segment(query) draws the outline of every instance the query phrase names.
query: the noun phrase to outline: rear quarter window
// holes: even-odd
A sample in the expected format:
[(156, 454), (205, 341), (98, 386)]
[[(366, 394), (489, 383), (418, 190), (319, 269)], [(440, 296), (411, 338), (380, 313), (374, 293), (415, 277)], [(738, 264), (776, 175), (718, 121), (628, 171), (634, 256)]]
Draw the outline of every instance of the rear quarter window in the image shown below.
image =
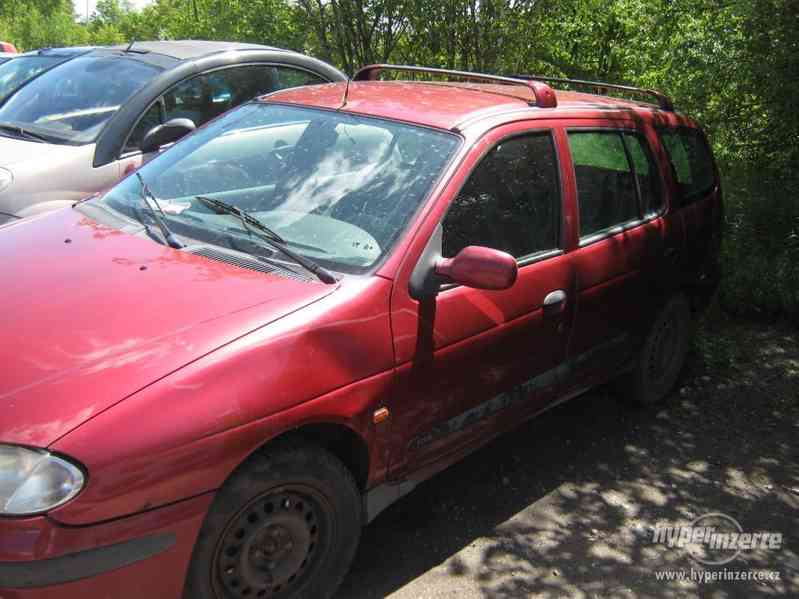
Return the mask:
[(669, 157), (673, 172), (679, 188), (678, 197), (678, 205), (684, 205), (699, 199), (711, 191), (715, 186), (716, 182), (714, 161), (709, 147), (704, 137), (698, 130), (686, 129), (661, 130), (660, 135), (664, 147)]

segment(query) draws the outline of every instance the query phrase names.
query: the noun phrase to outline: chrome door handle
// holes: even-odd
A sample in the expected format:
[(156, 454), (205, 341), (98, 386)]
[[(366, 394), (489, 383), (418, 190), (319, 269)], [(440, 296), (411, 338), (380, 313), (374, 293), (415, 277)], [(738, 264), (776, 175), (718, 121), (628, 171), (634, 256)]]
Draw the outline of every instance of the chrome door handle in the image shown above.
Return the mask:
[(561, 290), (556, 290), (549, 293), (545, 298), (543, 303), (544, 307), (552, 307), (561, 304), (565, 302), (567, 297), (565, 291)]

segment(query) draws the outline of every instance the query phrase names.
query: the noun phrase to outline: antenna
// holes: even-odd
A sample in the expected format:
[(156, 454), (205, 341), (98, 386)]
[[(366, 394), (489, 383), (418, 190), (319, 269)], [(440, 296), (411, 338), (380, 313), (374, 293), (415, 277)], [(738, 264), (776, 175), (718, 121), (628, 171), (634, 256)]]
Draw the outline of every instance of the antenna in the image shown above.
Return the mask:
[(129, 52), (132, 50), (133, 46), (136, 42), (136, 40), (134, 39), (132, 39), (126, 49), (125, 52)]

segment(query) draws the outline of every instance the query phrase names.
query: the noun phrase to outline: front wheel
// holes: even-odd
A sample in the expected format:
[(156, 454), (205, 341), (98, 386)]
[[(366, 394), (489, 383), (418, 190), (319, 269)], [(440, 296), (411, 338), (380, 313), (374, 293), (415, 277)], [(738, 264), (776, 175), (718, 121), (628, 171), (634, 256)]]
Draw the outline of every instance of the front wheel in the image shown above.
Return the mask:
[(347, 573), (359, 541), (362, 525), (360, 496), (352, 474), (337, 458), (318, 448), (306, 446), (281, 446), (242, 466), (226, 483), (217, 496), (202, 527), (191, 562), (184, 594), (184, 599), (242, 599), (263, 598), (290, 599), (331, 597)]
[(650, 405), (662, 401), (675, 384), (684, 364), (690, 340), (691, 318), (690, 306), (686, 297), (680, 294), (673, 297), (659, 312), (648, 335), (632, 371), (617, 381), (616, 387), (626, 398), (639, 405)]

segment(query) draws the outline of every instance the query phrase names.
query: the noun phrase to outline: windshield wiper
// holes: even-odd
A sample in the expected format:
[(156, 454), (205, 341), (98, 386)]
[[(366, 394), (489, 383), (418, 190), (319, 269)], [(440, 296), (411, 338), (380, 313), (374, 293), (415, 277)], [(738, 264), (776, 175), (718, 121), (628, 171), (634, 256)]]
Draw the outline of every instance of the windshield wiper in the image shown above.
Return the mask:
[(46, 137), (36, 133), (19, 125), (12, 123), (0, 123), (0, 130), (13, 133), (18, 137), (44, 143), (48, 141)]
[(335, 276), (326, 269), (312, 260), (287, 248), (288, 242), (258, 219), (247, 212), (233, 205), (218, 199), (201, 196), (195, 196), (196, 199), (218, 212), (234, 215), (240, 219), (248, 233), (252, 233), (253, 229), (266, 241), (273, 247), (312, 273), (323, 282), (327, 284), (337, 283)]
[[(180, 249), (186, 246), (178, 240), (171, 231), (165, 221), (162, 215), (163, 212), (157, 199), (152, 193), (140, 173), (137, 170), (135, 174), (140, 181), (142, 193), (141, 198), (143, 202), (147, 207), (150, 213), (160, 229), (165, 240), (169, 246), (175, 249)], [(158, 211), (153, 207), (151, 201), (157, 205)]]
[(247, 212), (233, 205), (218, 199), (202, 196), (195, 196), (195, 198), (220, 213), (227, 213), (237, 216), (243, 223), (248, 231), (250, 231), (250, 226), (254, 227), (270, 238), (271, 240), (283, 245), (287, 244), (286, 240), (259, 220)]

